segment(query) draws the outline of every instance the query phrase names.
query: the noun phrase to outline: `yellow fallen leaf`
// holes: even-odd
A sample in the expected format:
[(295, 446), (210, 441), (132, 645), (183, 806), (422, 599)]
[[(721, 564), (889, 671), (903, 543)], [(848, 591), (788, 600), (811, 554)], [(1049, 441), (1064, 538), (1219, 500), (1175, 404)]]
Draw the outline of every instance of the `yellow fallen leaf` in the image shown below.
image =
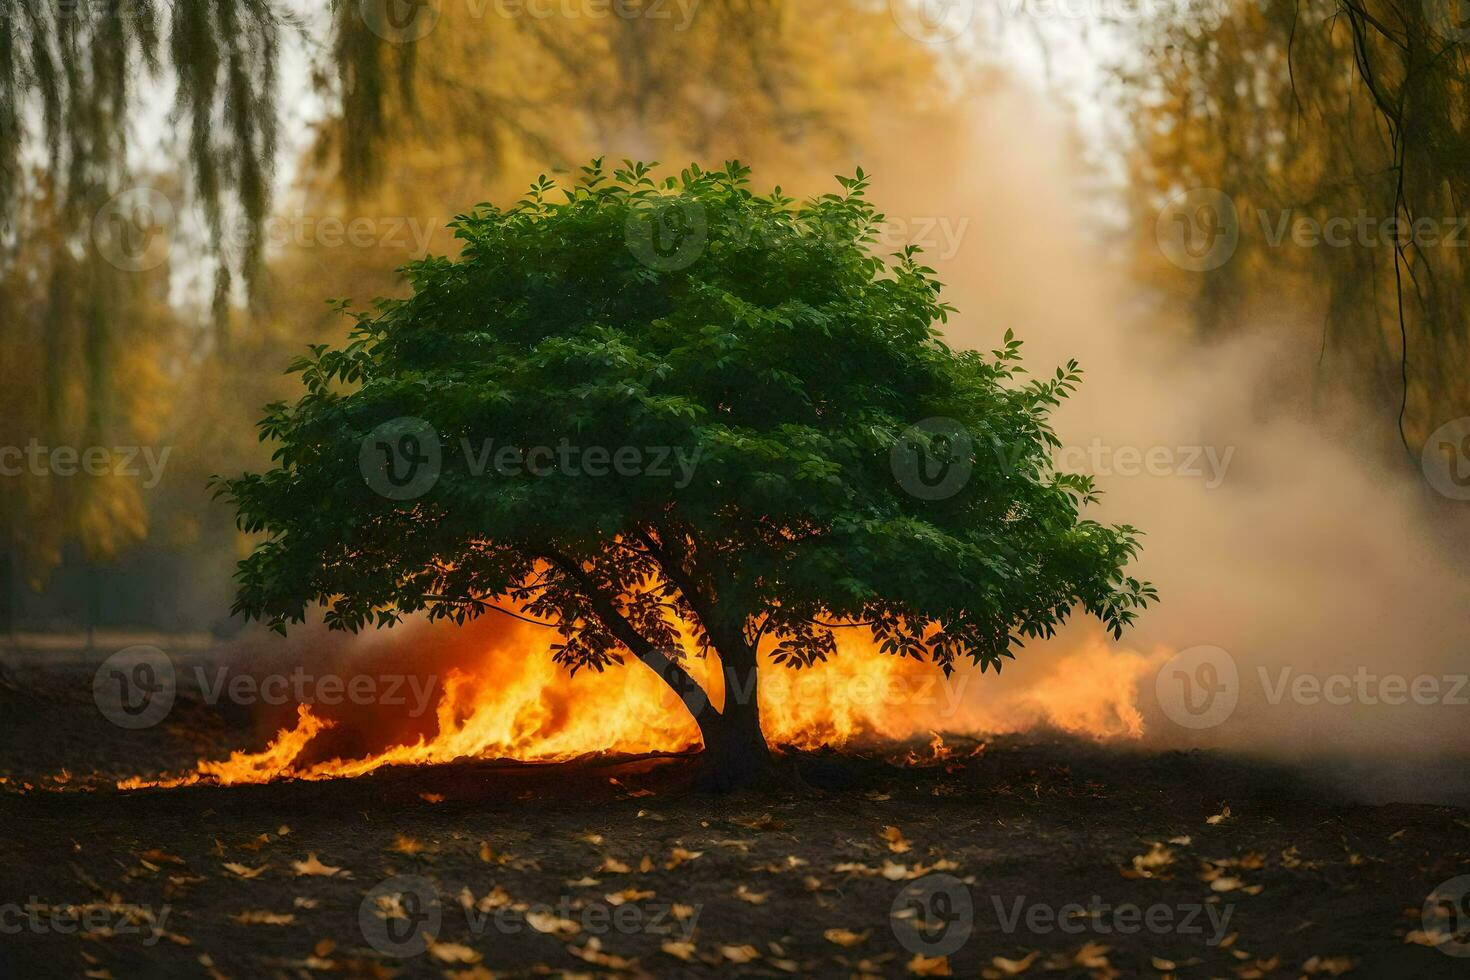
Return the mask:
[(765, 904), (769, 897), (769, 893), (762, 893), (750, 891), (745, 884), (740, 884), (735, 891), (735, 896), (743, 901), (755, 905)]
[(680, 942), (666, 939), (661, 945), (661, 950), (666, 954), (687, 962), (694, 958), (695, 946), (692, 942)]
[(248, 925), (292, 925), (295, 920), (294, 914), (284, 913), (275, 913), (264, 910), (247, 910), (231, 916), (234, 921)]
[(324, 865), (312, 851), (305, 861), (293, 861), (292, 866), (298, 876), (335, 876), (343, 872), (343, 868)]
[(881, 873), (883, 878), (890, 881), (896, 881), (905, 879), (913, 876), (910, 869), (905, 865), (890, 861), (885, 861)]
[(525, 920), (538, 932), (566, 937), (574, 936), (580, 932), (580, 925), (573, 920), (562, 918), (550, 912), (530, 910), (524, 913)]
[(425, 845), (413, 838), (399, 833), (388, 849), (392, 851), (412, 856), (425, 850)]
[(916, 953), (906, 966), (909, 973), (916, 976), (948, 976), (952, 975), (947, 956), (927, 957)]
[(903, 853), (911, 850), (911, 846), (897, 826), (884, 826), (882, 835), (886, 842), (889, 850), (894, 853)]
[(269, 868), (268, 864), (255, 868), (251, 868), (243, 864), (234, 862), (230, 862), (223, 865), (226, 870), (241, 878), (248, 879), (252, 879), (257, 877)]
[(748, 963), (760, 957), (760, 952), (756, 947), (747, 944), (738, 946), (732, 945), (721, 945), (719, 950), (723, 958), (733, 963), (741, 964)]
[(872, 930), (865, 930), (859, 933), (847, 929), (833, 928), (824, 931), (823, 935), (826, 940), (839, 946), (850, 947), (858, 945), (866, 941)]
[(482, 958), (481, 954), (472, 948), (456, 943), (442, 943), (434, 941), (431, 937), (427, 937), (427, 952), (431, 958), (443, 963), (456, 964), (472, 964), (480, 962)]
[(1025, 973), (1040, 955), (1039, 951), (1033, 951), (1021, 959), (1013, 960), (997, 956), (992, 959), (992, 966), (1004, 976), (1014, 976)]
[(630, 902), (635, 902), (654, 897), (655, 893), (653, 890), (641, 890), (629, 888), (616, 893), (608, 894), (604, 896), (609, 905), (618, 906)]
[(665, 869), (671, 870), (686, 862), (694, 860), (702, 856), (703, 851), (691, 851), (679, 846), (675, 846), (672, 850), (670, 859), (665, 865)]
[(1152, 877), (1172, 864), (1174, 860), (1174, 854), (1170, 849), (1157, 842), (1152, 842), (1149, 852), (1132, 857), (1133, 870), (1142, 877)]
[(1159, 957), (1151, 957), (1151, 964), (1154, 969), (1163, 972), (1169, 972), (1174, 971), (1177, 967), (1176, 962)]
[(1352, 957), (1343, 956), (1337, 957), (1325, 957), (1318, 955), (1310, 958), (1302, 965), (1303, 972), (1309, 975), (1322, 975), (1339, 976), (1351, 971), (1357, 963)]
[(630, 869), (628, 865), (610, 856), (607, 856), (597, 870), (603, 872), (620, 874), (629, 873)]
[(1211, 816), (1206, 819), (1206, 823), (1210, 825), (1217, 825), (1231, 817), (1231, 810), (1229, 806), (1225, 805), (1220, 813)]
[(446, 799), (443, 794), (424, 792), (419, 794), (420, 798), (424, 801), (430, 804), (436, 804), (441, 803)]

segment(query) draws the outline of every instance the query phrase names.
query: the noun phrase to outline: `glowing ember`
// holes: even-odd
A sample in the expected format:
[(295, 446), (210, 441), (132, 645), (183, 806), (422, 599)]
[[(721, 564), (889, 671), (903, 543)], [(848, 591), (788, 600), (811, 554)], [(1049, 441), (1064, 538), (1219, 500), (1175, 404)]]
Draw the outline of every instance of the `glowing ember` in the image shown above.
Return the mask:
[[(322, 758), (316, 736), (350, 722), (327, 716), (320, 707), (298, 705), (294, 726), (281, 729), (265, 749), (254, 754), (238, 750), (222, 761), (201, 760), (194, 772), (160, 779), (129, 778), (117, 784), (123, 789), (209, 783), (221, 785), (358, 776), (388, 765), (432, 764), (472, 758), (551, 762), (605, 754), (626, 755), (693, 751), (701, 746), (699, 730), (669, 687), (636, 661), (595, 674), (570, 677), (545, 653), (545, 633), (513, 627), (485, 649), (446, 672), (432, 732), (355, 758)], [(1167, 656), (1162, 653), (1147, 656), (1113, 647), (1099, 636), (1088, 639), (1083, 648), (1049, 661), (1041, 672), (1033, 665), (983, 677), (977, 669), (958, 670), (948, 679), (932, 665), (882, 654), (864, 632), (847, 630), (832, 661), (803, 671), (763, 665), (759, 696), (764, 730), (773, 747), (804, 749), (870, 744), (933, 735), (927, 753), (910, 753), (912, 764), (934, 764), (981, 750), (954, 752), (938, 732), (974, 736), (1044, 725), (1098, 737), (1139, 737), (1143, 723), (1135, 704), (1138, 682)], [(690, 658), (689, 667), (718, 707), (725, 700), (715, 660)]]

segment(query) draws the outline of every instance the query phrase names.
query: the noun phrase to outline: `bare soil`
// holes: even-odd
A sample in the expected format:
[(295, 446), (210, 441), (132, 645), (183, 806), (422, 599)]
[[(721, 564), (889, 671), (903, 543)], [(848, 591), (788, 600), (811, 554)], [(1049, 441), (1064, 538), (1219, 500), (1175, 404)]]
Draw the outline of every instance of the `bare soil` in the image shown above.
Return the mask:
[[(1455, 807), (1357, 803), (1294, 772), (1210, 753), (1153, 753), (1048, 734), (997, 737), (964, 759), (905, 765), (898, 750), (795, 758), (805, 785), (753, 795), (714, 798), (691, 787), (692, 762), (682, 758), (539, 766), (486, 762), (386, 770), (361, 779), (140, 791), (38, 787), (64, 768), (74, 774), (186, 768), (201, 747), (238, 745), (249, 720), (183, 711), (166, 728), (126, 733), (99, 719), (90, 699), (90, 669), (30, 666), (0, 675), (0, 777), (0, 976), (197, 977), (664, 975), (683, 977), (904, 975), (938, 969), (941, 949), (954, 976), (1099, 976), (1266, 977), (1334, 974), (1380, 977), (1465, 976), (1467, 960), (1411, 941), (1427, 897), (1439, 883), (1470, 871), (1467, 811)], [(409, 892), (426, 882), (437, 905), (422, 906)], [(428, 941), (410, 957), (393, 940)]]

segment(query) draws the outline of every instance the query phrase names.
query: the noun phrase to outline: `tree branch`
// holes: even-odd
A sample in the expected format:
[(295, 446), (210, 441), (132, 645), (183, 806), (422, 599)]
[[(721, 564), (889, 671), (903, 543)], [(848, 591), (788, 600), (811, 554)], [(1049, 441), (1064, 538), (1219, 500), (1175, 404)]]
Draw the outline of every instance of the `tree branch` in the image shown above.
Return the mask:
[(701, 727), (718, 715), (704, 690), (686, 669), (643, 637), (619, 611), (577, 560), (546, 548), (545, 558), (574, 581), (597, 615), (618, 640), (672, 688)]

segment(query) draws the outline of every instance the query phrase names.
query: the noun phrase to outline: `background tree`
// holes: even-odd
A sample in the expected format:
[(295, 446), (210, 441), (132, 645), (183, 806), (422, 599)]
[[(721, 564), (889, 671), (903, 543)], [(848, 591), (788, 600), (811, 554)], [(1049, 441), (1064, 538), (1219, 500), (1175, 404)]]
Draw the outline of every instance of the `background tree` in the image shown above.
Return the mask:
[[(947, 312), (938, 284), (909, 248), (889, 264), (868, 250), (881, 217), (866, 200), (863, 174), (800, 206), (779, 191), (755, 196), (739, 163), (709, 173), (693, 166), (657, 185), (645, 165), (629, 163), (609, 180), (596, 160), (561, 202), (547, 179), (507, 211), (483, 204), (456, 222), (461, 259), (426, 258), (405, 270), (413, 293), (360, 316), (353, 340), (337, 350), (318, 345), (295, 365), (307, 391), (294, 405), (272, 404), (260, 432), (278, 443), (275, 469), (221, 482), (244, 530), (266, 536), (240, 568), (238, 608), (283, 630), (320, 602), (332, 627), (355, 630), (418, 612), (459, 621), (511, 605), (561, 632), (554, 658), (575, 671), (635, 656), (672, 686), (701, 728), (712, 783), (723, 788), (756, 779), (769, 765), (755, 697), (759, 654), (796, 669), (835, 653), (834, 627), (869, 628), (888, 653), (930, 660), (948, 671), (959, 657), (996, 669), (1023, 637), (1047, 636), (1079, 606), (1119, 633), (1155, 593), (1123, 571), (1136, 552), (1135, 531), (1080, 518), (1095, 493), (1088, 477), (1053, 472), (1047, 414), (1079, 380), (1073, 364), (1046, 380), (1019, 382), (1019, 342), (1010, 337), (989, 356), (948, 350), (935, 331)], [(420, 495), (383, 494), (374, 457), (381, 424), (415, 418), (431, 478)], [(617, 453), (666, 447), (693, 467), (500, 464), (500, 449), (569, 446)], [(719, 709), (684, 669), (679, 627), (691, 630), (698, 655), (718, 655), (724, 680)], [(959, 485), (927, 493), (907, 462), (957, 468)], [(911, 427), (935, 416), (952, 427)]]
[[(1462, 226), (1470, 185), (1463, 161), (1470, 157), (1470, 33), (1456, 18), (1457, 4), (1406, 0), (1294, 0), (1284, 3), (1220, 0), (1150, 24), (1141, 31), (1141, 57), (1120, 67), (1121, 89), (1133, 130), (1132, 187), (1144, 272), (1172, 298), (1192, 306), (1199, 329), (1206, 336), (1270, 326), (1303, 332), (1315, 356), (1316, 395), (1365, 394), (1414, 449), (1439, 424), (1470, 411), (1470, 393), (1461, 367), (1469, 350), (1470, 259)], [(1170, 196), (1194, 187), (1219, 188), (1236, 203), (1241, 237), (1231, 261), (1206, 272), (1182, 271), (1164, 261), (1154, 241), (1154, 218)], [(1350, 221), (1345, 243), (1304, 247), (1295, 243), (1283, 221)], [(1357, 228), (1360, 214), (1372, 222), (1366, 241)], [(1284, 240), (1270, 240), (1284, 226)]]

